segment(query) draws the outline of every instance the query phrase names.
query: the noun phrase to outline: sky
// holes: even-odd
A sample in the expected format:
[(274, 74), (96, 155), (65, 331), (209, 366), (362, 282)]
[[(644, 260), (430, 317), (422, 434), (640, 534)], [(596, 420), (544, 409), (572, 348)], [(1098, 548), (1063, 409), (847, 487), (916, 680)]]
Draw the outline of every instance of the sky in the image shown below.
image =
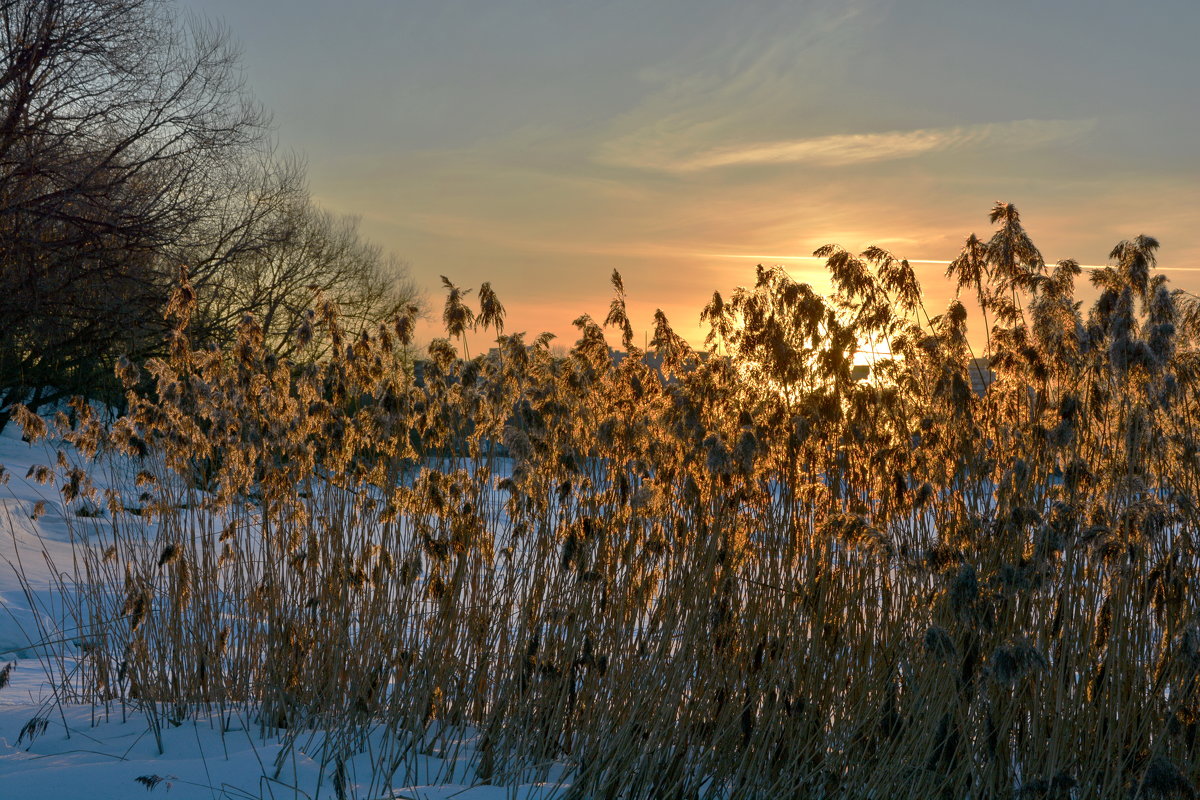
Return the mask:
[[(605, 317), (613, 268), (622, 272), (639, 336), (661, 307), (680, 334), (700, 343), (699, 310), (713, 293), (752, 283), (755, 264), (783, 264), (795, 278), (829, 289), (821, 262), (801, 257), (830, 242), (856, 252), (876, 244), (915, 262), (953, 259), (968, 234), (989, 235), (988, 211), (996, 200), (1014, 203), (1045, 258), (1103, 265), (1116, 242), (1144, 233), (1161, 239), (1159, 259), (1175, 286), (1200, 292), (1200, 53), (1194, 45), (1200, 10), (1195, 0), (992, 0), (792, 0), (341, 0), (179, 0), (183, 8), (222, 23), (241, 45), (247, 84), (274, 116), (280, 146), (305, 157), (313, 197), (331, 211), (361, 217), (363, 233), (406, 261), (433, 309), (421, 336), (440, 336), (441, 274), (468, 288), (489, 280), (508, 309), (508, 328), (576, 340), (572, 320), (582, 313)], [(929, 308), (941, 310), (954, 295), (940, 263), (917, 264)]]

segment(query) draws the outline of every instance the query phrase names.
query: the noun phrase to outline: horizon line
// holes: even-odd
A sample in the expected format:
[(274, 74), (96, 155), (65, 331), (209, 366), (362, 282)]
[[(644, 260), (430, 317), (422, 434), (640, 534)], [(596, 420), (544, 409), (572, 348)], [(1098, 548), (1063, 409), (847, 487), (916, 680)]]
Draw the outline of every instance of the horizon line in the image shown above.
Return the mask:
[[(718, 253), (701, 253), (697, 256), (704, 257), (755, 260), (770, 260), (775, 259), (787, 261), (802, 260), (827, 261), (827, 258), (809, 255), (753, 255)], [(1155, 269), (1162, 271), (1200, 272), (1200, 267), (1186, 266), (1156, 266)], [(906, 261), (911, 264), (928, 264), (949, 265), (953, 261), (947, 260), (917, 259), (897, 259)], [(1109, 267), (1114, 265), (1089, 265), (1079, 264), (1081, 269), (1097, 270)]]

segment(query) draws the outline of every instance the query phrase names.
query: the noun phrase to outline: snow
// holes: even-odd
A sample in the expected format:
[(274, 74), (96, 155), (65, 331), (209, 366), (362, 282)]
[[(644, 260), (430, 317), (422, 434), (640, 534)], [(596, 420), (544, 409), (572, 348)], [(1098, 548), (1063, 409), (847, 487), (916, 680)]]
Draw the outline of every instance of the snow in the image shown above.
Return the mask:
[[(4, 798), (126, 798), (150, 792), (178, 800), (197, 798), (336, 798), (331, 764), (322, 764), (299, 747), (291, 748), (269, 737), (263, 740), (253, 720), (216, 718), (162, 729), (163, 752), (160, 756), (155, 739), (144, 720), (132, 715), (124, 721), (118, 708), (95, 720), (90, 706), (53, 707), (45, 702), (26, 702), (40, 690), (36, 664), (21, 662), (0, 706), (0, 792)], [(437, 779), (452, 772), (449, 765), (434, 755), (419, 758), (410, 783), (386, 791), (377, 777), (373, 782), (367, 754), (346, 762), (346, 795), (363, 798), (410, 798), (424, 800), (496, 800), (511, 798), (553, 798), (562, 792), (552, 785), (527, 784), (511, 789)], [(45, 731), (30, 742), (27, 738), (18, 744), (23, 727), (36, 716), (49, 720)], [(458, 758), (465, 760), (471, 752), (464, 747)], [(454, 776), (462, 779), (464, 770), (457, 769)]]
[[(4, 466), (7, 482), (0, 486), (0, 660), (34, 655), (33, 642), (64, 637), (65, 618), (62, 612), (64, 598), (57, 579), (62, 569), (70, 569), (73, 562), (72, 533), (54, 486), (40, 484), (25, 475), (32, 466), (54, 464), (55, 453), (43, 446), (32, 446), (22, 441), (19, 427), (10, 424), (0, 434), (0, 466)], [(36, 518), (39, 504), (44, 504), (45, 512)]]
[[(123, 721), (119, 709), (109, 713), (109, 719), (93, 719), (93, 709), (82, 706), (50, 707), (45, 703), (0, 704), (0, 792), (8, 799), (84, 797), (100, 800), (162, 793), (176, 800), (196, 798), (336, 798), (331, 764), (322, 764), (299, 747), (288, 747), (276, 740), (260, 738), (257, 724), (246, 719), (191, 721), (162, 730), (163, 752), (160, 756), (155, 739), (144, 720), (133, 716)], [(550, 798), (562, 793), (552, 785), (526, 784), (515, 789), (438, 780), (452, 770), (435, 755), (419, 758), (412, 783), (387, 790), (370, 773), (367, 754), (346, 762), (346, 793), (349, 797), (480, 800), (507, 798)], [(22, 729), (34, 716), (48, 719), (46, 731), (30, 742), (27, 738), (18, 744)], [(17, 674), (16, 683), (3, 691), (23, 701), (38, 680)], [(23, 661), (17, 673), (37, 671)], [(458, 757), (465, 760), (471, 751), (463, 748)], [(453, 770), (460, 779), (464, 770)]]
[[(162, 796), (178, 800), (194, 798), (240, 800), (256, 798), (337, 798), (333, 764), (320, 762), (320, 732), (306, 732), (291, 742), (282, 739), (287, 732), (263, 731), (254, 719), (220, 715), (176, 725), (160, 719), (162, 752), (148, 718), (115, 702), (107, 707), (62, 703), (57, 700), (54, 677), (71, 671), (80, 633), (73, 628), (68, 577), (73, 565), (73, 538), (105, 524), (105, 519), (78, 516), (77, 506), (65, 507), (53, 484), (42, 485), (27, 474), (34, 465), (54, 465), (60, 447), (69, 460), (77, 460), (62, 443), (29, 445), (15, 424), (0, 432), (0, 463), (8, 480), (0, 485), (0, 667), (14, 662), (7, 685), (0, 689), (0, 798), (26, 800), (75, 797), (95, 799)], [(370, 768), (371, 745), (345, 763), (345, 796), (353, 798), (432, 800), (510, 800), (561, 797), (565, 785), (532, 781), (504, 787), (478, 784), (467, 766), (472, 761), (473, 741), (441, 742), (447, 753), (426, 746), (397, 773), (390, 788)]]

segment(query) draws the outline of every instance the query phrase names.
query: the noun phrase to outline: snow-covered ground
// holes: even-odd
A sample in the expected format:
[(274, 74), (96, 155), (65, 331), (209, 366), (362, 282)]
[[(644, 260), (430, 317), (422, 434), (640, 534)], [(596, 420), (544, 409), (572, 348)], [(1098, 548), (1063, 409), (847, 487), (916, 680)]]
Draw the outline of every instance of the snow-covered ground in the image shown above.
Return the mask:
[(0, 435), (0, 466), (4, 467), (7, 480), (0, 488), (0, 659), (32, 656), (31, 643), (56, 630), (56, 617), (61, 617), (62, 598), (54, 590), (55, 576), (72, 565), (72, 536), (57, 489), (54, 485), (41, 485), (25, 475), (33, 465), (54, 465), (55, 450), (42, 445), (30, 445), (21, 440), (20, 428), (11, 423)]
[[(47, 694), (37, 663), (21, 661), (4, 691), (0, 711), (0, 797), (24, 800), (47, 798), (84, 798), (102, 800), (160, 794), (170, 798), (231, 798), (337, 798), (333, 766), (313, 759), (302, 745), (291, 748), (270, 737), (263, 739), (254, 721), (238, 718), (185, 723), (162, 729), (162, 755), (146, 721), (133, 715), (122, 721), (120, 709), (112, 709), (107, 717), (88, 706), (57, 706)], [(470, 774), (433, 754), (419, 758), (412, 772), (399, 771), (390, 790), (370, 771), (368, 754), (345, 763), (344, 796), (362, 798), (408, 798), (424, 800), (506, 800), (510, 798), (551, 798), (561, 795), (560, 787), (528, 783), (514, 788), (470, 784)], [(456, 753), (464, 764), (472, 753), (468, 745)]]
[[(264, 735), (255, 720), (236, 716), (161, 726), (162, 752), (146, 718), (117, 704), (104, 708), (58, 702), (55, 677), (71, 669), (78, 640), (63, 587), (68, 586), (73, 562), (72, 537), (85, 534), (90, 525), (104, 525), (104, 517), (78, 516), (75, 506), (65, 508), (55, 484), (40, 484), (27, 474), (34, 465), (53, 465), (57, 458), (57, 443), (27, 444), (15, 424), (0, 432), (0, 461), (6, 480), (0, 487), (0, 668), (12, 664), (0, 693), (0, 800), (39, 800), (43, 798), (120, 798), (161, 795), (170, 798), (279, 798), (337, 798), (334, 766), (319, 761), (319, 734), (304, 733), (292, 746), (279, 741), (276, 731)], [(509, 779), (507, 788), (475, 784), (465, 765), (471, 761), (472, 743), (467, 740), (447, 754), (428, 748), (395, 775), (391, 789), (371, 772), (369, 754), (345, 762), (342, 785), (345, 797), (481, 800), (556, 797), (564, 787)]]

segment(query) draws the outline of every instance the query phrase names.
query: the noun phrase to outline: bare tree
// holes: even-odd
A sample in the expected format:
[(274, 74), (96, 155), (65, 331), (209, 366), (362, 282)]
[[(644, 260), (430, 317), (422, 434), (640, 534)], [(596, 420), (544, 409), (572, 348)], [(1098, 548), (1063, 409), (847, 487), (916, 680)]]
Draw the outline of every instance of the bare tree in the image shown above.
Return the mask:
[(37, 406), (71, 393), (96, 393), (118, 354), (146, 355), (162, 345), (161, 312), (180, 264), (186, 264), (202, 305), (202, 336), (216, 342), (249, 311), (263, 319), (272, 341), (282, 343), (315, 284), (347, 307), (352, 318), (377, 319), (414, 295), (400, 265), (360, 238), (354, 225), (315, 210), (308, 201), (303, 166), (296, 158), (277, 158), (266, 115), (245, 89), (235, 48), (223, 28), (179, 15), (167, 0), (0, 0), (0, 321), (0, 428), (17, 401)]
[(207, 177), (264, 149), (268, 142), (266, 117), (244, 91), (234, 50), (222, 30), (200, 23), (183, 23), (160, 0), (0, 0), (0, 319), (0, 424), (15, 401), (39, 405), (92, 383), (118, 350), (138, 350), (148, 341), (174, 267), (164, 257), (178, 243), (201, 229), (222, 190)]
[(279, 356), (294, 356), (299, 346), (293, 334), (314, 302), (316, 292), (339, 308), (341, 323), (354, 332), (373, 327), (383, 320), (408, 312), (409, 307), (420, 304), (418, 288), (407, 276), (407, 265), (361, 235), (357, 218), (333, 215), (303, 198), (277, 210), (273, 223), (281, 238), (275, 244), (230, 259), (222, 270), (214, 272), (199, 301), (198, 317), (212, 341), (223, 344), (246, 313), (255, 315), (263, 330), (266, 345)]

